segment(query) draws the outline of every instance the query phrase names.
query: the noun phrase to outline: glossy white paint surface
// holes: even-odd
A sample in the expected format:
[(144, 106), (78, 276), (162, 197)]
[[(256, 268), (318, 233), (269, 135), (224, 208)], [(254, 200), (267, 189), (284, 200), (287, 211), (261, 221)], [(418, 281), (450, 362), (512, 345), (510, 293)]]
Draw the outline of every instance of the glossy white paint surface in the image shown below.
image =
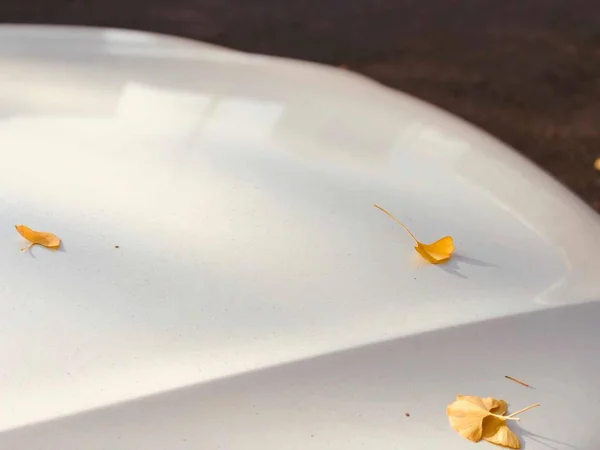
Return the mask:
[[(100, 449), (434, 449), (459, 450), (473, 447), (449, 429), (444, 409), (457, 393), (503, 397), (516, 408), (539, 401), (542, 407), (523, 416), (526, 449), (597, 449), (600, 445), (600, 360), (598, 354), (600, 306), (599, 219), (594, 213), (561, 186), (499, 142), (443, 112), (344, 70), (241, 53), (178, 39), (133, 32), (83, 28), (0, 26), (0, 350), (0, 449)], [(458, 255), (444, 267), (420, 264), (408, 236), (372, 206), (375, 201), (398, 215), (421, 240), (429, 242), (449, 233), (454, 237)], [(13, 227), (19, 223), (58, 234), (65, 243), (61, 253), (34, 247), (31, 255), (18, 252), (23, 243)], [(537, 387), (531, 391), (504, 379), (504, 374), (521, 378)]]

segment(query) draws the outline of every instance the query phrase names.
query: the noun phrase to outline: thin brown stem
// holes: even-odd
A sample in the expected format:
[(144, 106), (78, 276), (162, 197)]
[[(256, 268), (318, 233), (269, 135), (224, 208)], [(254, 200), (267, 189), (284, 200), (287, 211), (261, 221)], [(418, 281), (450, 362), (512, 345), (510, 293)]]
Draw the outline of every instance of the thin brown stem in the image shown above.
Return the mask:
[(415, 242), (418, 246), (419, 242), (416, 238), (405, 225), (389, 212), (380, 206), (376, 204), (372, 205), (377, 208), (383, 212), (391, 218), (401, 226), (411, 237)]
[(505, 378), (506, 378), (519, 384), (528, 388), (530, 388), (532, 387), (528, 384), (518, 379), (511, 376), (506, 375)]

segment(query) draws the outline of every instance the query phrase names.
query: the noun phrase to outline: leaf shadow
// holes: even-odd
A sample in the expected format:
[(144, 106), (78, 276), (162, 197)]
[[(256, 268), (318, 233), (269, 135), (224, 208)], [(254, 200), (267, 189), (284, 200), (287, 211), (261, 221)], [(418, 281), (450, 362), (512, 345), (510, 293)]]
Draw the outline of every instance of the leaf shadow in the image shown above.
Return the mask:
[(437, 267), (441, 269), (447, 273), (464, 279), (468, 279), (468, 277), (461, 272), (460, 271), (460, 265), (456, 262), (452, 260), (442, 265), (437, 265)]
[(518, 423), (512, 422), (507, 425), (519, 438), (522, 444), (521, 448), (526, 450), (527, 444), (527, 440), (533, 441), (543, 446), (549, 450), (583, 450), (581, 447), (572, 445), (562, 441), (556, 440), (555, 439), (529, 432), (521, 427)]
[(448, 262), (444, 264), (437, 265), (437, 267), (452, 275), (459, 277), (459, 278), (468, 279), (468, 278), (465, 274), (461, 272), (461, 266), (465, 264), (474, 266), (483, 267), (497, 268), (498, 266), (494, 264), (483, 261), (460, 254), (454, 253)]
[(497, 268), (497, 265), (473, 258), (460, 254), (455, 253), (451, 259), (458, 263), (462, 263), (475, 266)]

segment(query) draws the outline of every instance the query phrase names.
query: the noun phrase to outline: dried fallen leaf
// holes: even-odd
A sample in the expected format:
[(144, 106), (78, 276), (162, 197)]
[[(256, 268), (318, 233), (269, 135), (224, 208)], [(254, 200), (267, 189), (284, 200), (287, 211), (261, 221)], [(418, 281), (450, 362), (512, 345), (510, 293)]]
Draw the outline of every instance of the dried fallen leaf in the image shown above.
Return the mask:
[(594, 166), (595, 170), (600, 171), (600, 158), (597, 158), (594, 162)]
[(452, 428), (465, 438), (474, 442), (481, 441), (483, 430), (483, 420), (491, 414), (490, 412), (495, 405), (491, 403), (494, 399), (489, 398), (483, 399), (472, 396), (462, 396), (458, 395), (456, 401), (451, 404), (447, 407), (447, 414)]
[(475, 396), (464, 396), (458, 395), (456, 400), (448, 406), (446, 411), (452, 428), (465, 438), (474, 442), (478, 442), (482, 439), (497, 445), (520, 450), (521, 446), (519, 439), (507, 426), (507, 420), (519, 421), (518, 414), (539, 406), (539, 404), (535, 404), (507, 416), (503, 415), (507, 412), (507, 403), (503, 400), (499, 400), (492, 398), (483, 398)]
[(521, 444), (519, 438), (514, 434), (507, 425), (507, 421), (494, 416), (491, 416), (484, 419), (482, 439), (499, 446), (514, 449), (521, 449)]
[(373, 205), (383, 212), (399, 224), (410, 236), (416, 242), (415, 249), (424, 259), (433, 264), (440, 264), (448, 261), (455, 249), (452, 237), (446, 236), (430, 244), (424, 244), (417, 240), (416, 238), (408, 228), (394, 216), (382, 207), (376, 204)]
[(61, 242), (59, 238), (53, 234), (44, 232), (35, 231), (31, 229), (24, 225), (16, 225), (15, 227), (19, 234), (31, 243), (29, 245), (21, 249), (23, 251), (29, 250), (33, 245), (40, 245), (45, 247), (51, 249), (55, 250), (59, 248)]

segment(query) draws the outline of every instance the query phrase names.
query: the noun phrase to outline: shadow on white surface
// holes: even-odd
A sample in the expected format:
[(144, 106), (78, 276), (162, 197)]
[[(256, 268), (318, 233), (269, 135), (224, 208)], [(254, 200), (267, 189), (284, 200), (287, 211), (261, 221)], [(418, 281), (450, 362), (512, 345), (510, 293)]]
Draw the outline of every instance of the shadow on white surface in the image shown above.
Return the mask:
[(490, 268), (495, 268), (499, 267), (495, 264), (486, 262), (478, 259), (465, 256), (458, 253), (454, 253), (451, 258), (447, 263), (438, 265), (436, 267), (450, 274), (464, 279), (468, 279), (468, 276), (462, 273), (461, 267), (467, 265), (479, 267)]
[[(528, 450), (596, 450), (600, 432), (594, 425), (600, 414), (599, 382), (600, 361), (597, 357), (597, 343), (589, 340), (590, 331), (595, 329), (600, 312), (600, 302), (593, 302), (450, 328), (282, 365), (173, 391), (10, 431), (0, 433), (0, 448), (33, 448), (41, 450), (96, 450), (103, 449), (138, 450), (143, 443), (145, 449), (258, 449), (280, 450), (283, 441), (289, 449), (375, 448), (383, 450), (398, 448), (398, 440), (416, 450), (428, 450), (432, 448), (467, 449), (473, 444), (463, 440), (449, 428), (444, 408), (458, 394), (489, 396), (506, 399), (513, 410), (538, 401), (542, 406), (523, 415), (520, 432)], [(537, 386), (535, 390), (527, 389), (503, 378), (508, 373)]]

